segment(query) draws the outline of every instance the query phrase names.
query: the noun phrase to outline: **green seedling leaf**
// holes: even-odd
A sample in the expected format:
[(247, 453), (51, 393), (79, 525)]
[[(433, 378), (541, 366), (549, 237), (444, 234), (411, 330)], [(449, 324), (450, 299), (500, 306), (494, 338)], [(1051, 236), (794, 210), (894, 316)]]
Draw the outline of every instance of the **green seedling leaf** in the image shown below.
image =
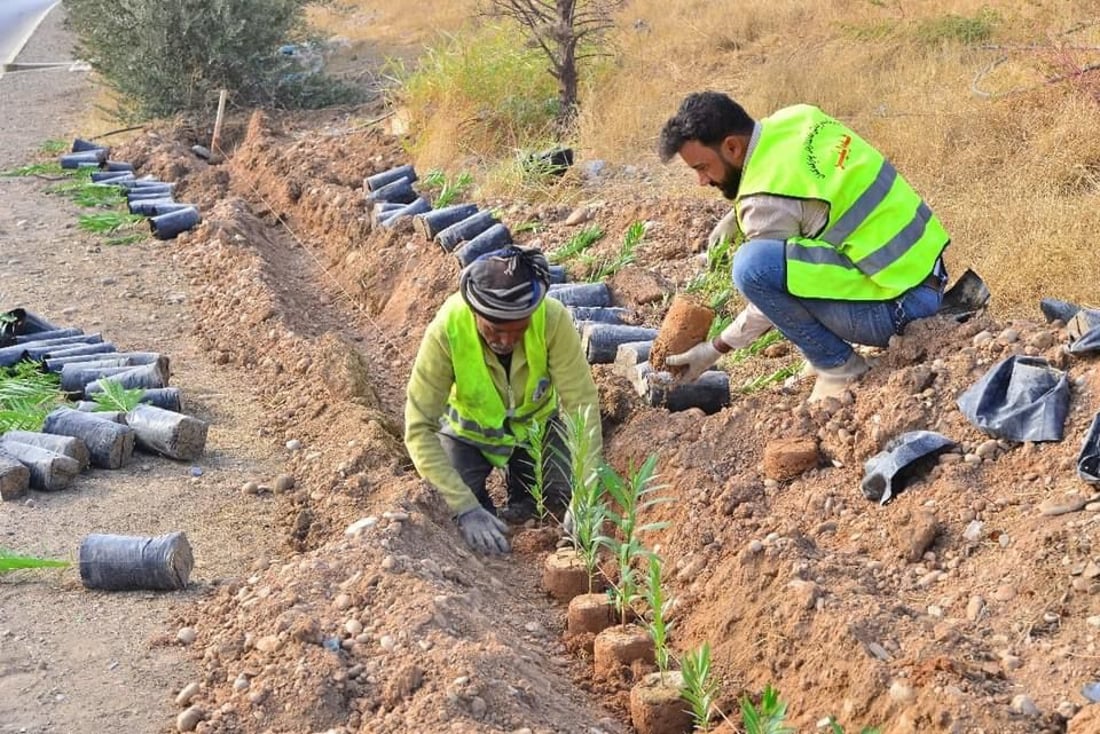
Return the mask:
[(117, 212), (104, 212), (79, 216), (78, 226), (83, 230), (99, 234), (111, 234), (120, 229), (130, 227), (145, 220), (144, 216)]
[(92, 394), (92, 399), (96, 404), (95, 412), (117, 411), (126, 413), (139, 405), (144, 392), (142, 388), (126, 389), (117, 380), (110, 378), (99, 379), (103, 391)]
[(56, 568), (68, 567), (72, 564), (68, 561), (43, 558), (17, 554), (7, 549), (0, 548), (0, 574), (23, 569)]

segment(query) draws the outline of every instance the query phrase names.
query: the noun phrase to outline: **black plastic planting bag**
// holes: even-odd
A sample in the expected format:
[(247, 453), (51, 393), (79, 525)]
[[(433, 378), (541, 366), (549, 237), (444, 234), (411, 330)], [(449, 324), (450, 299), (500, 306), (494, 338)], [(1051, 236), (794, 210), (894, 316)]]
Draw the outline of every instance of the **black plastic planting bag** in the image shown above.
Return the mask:
[(1100, 412), (1095, 416), (1087, 433), (1079, 456), (1077, 465), (1078, 475), (1085, 481), (1091, 483), (1100, 483)]
[(88, 535), (81, 544), (79, 551), (79, 567), (81, 579), (86, 588), (110, 590), (177, 590), (186, 588), (194, 563), (191, 548), (183, 532), (175, 532), (157, 537), (145, 537), (96, 534)]
[(1075, 354), (1083, 354), (1100, 353), (1100, 327), (1094, 327), (1073, 342), (1069, 347), (1068, 352)]
[(919, 430), (904, 433), (889, 441), (883, 450), (864, 463), (865, 474), (861, 484), (861, 491), (867, 499), (885, 504), (891, 498), (902, 491), (908, 480), (930, 467), (939, 453), (956, 445), (954, 441), (936, 432)]
[(968, 268), (951, 287), (944, 293), (938, 314), (948, 316), (961, 323), (967, 321), (977, 312), (986, 307), (991, 296), (990, 291), (980, 276)]
[(1065, 372), (1051, 367), (1045, 358), (1014, 355), (1003, 360), (990, 369), (979, 381), (958, 398), (957, 405), (968, 420), (981, 430), (993, 436), (1015, 441), (1062, 441), (1069, 400), (1069, 382)]

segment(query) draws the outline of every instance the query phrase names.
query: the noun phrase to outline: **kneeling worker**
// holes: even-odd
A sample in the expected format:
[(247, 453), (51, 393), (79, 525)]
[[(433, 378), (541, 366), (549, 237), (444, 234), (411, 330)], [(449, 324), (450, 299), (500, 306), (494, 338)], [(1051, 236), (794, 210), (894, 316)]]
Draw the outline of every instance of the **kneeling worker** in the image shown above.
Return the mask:
[[(410, 377), (405, 412), (405, 443), (418, 474), (440, 492), (450, 509), (468, 546), (484, 553), (508, 553), (506, 529), (485, 487), (493, 467), (505, 470), (509, 503), (500, 513), (508, 520), (520, 522), (533, 516), (534, 506), (528, 488), (533, 480), (531, 457), (524, 448), (534, 422), (547, 428), (547, 445), (544, 462), (544, 492), (549, 510), (561, 513), (571, 498), (567, 458), (556, 429), (559, 408), (569, 412), (587, 408), (598, 416), (598, 393), (569, 312), (557, 300), (545, 298), (549, 287), (549, 267), (541, 251), (513, 246), (484, 255), (462, 270), (459, 289), (444, 302), (423, 337)], [(597, 421), (594, 445), (597, 451), (602, 444)]]

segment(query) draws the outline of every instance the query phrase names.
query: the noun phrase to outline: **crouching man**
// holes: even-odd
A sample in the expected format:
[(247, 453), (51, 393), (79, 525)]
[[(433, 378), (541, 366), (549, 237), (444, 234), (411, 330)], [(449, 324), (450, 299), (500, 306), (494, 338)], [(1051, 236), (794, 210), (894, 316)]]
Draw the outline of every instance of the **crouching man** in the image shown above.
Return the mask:
[[(480, 257), (461, 272), (459, 290), (444, 302), (423, 337), (410, 377), (405, 412), (405, 444), (419, 475), (437, 489), (448, 505), (468, 546), (488, 554), (508, 553), (507, 527), (498, 516), (519, 523), (533, 516), (535, 507), (530, 494), (533, 462), (526, 449), (534, 425), (544, 427), (547, 438), (544, 454), (544, 493), (549, 511), (561, 516), (571, 497), (567, 455), (557, 431), (559, 410), (571, 412), (588, 409), (598, 416), (598, 394), (569, 313), (558, 301), (546, 298), (549, 285), (549, 265), (540, 251), (511, 246)], [(504, 470), (508, 499), (498, 513), (485, 485), (494, 467)], [(601, 438), (597, 420), (594, 448), (600, 450)]]

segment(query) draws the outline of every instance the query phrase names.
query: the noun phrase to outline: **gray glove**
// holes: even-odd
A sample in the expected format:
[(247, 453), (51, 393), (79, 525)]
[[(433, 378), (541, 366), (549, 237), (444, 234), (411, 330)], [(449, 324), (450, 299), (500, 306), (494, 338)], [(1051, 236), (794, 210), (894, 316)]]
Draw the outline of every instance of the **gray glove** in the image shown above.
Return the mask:
[(716, 364), (722, 355), (715, 347), (711, 341), (707, 340), (699, 343), (686, 352), (666, 357), (666, 364), (673, 367), (680, 367), (685, 368), (681, 374), (673, 374), (679, 382), (693, 382), (709, 369)]
[(726, 238), (732, 239), (738, 231), (738, 225), (735, 209), (731, 209), (729, 213), (718, 222), (709, 235), (707, 242), (708, 250), (716, 245), (721, 239)]
[(460, 531), (467, 544), (474, 550), (488, 554), (501, 554), (510, 552), (510, 546), (504, 534), (508, 527), (502, 521), (482, 507), (478, 507), (460, 514), (456, 519)]

